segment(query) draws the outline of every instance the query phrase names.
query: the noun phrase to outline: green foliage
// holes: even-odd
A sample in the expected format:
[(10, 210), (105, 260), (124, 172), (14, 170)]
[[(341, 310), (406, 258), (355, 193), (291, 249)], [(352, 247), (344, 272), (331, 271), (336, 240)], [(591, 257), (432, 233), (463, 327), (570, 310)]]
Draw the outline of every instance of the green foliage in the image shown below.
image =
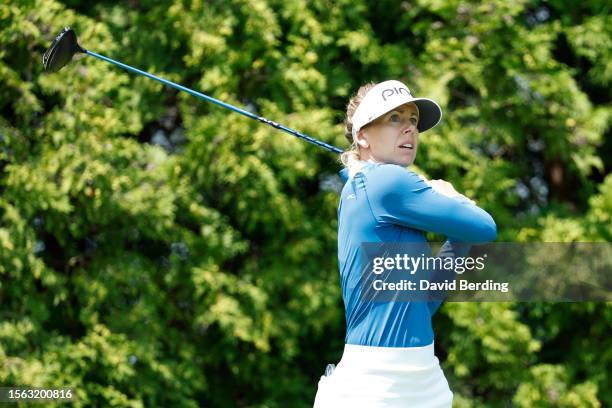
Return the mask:
[(529, 374), (530, 378), (530, 382), (520, 386), (515, 396), (514, 401), (518, 407), (547, 407), (551, 405), (562, 407), (600, 407), (601, 405), (596, 397), (597, 387), (590, 382), (583, 383), (571, 386), (568, 386), (568, 376), (564, 367), (544, 364), (531, 367)]
[[(19, 0), (0, 5), (0, 385), (75, 387), (78, 406), (116, 406), (311, 407), (318, 379), (326, 362), (337, 362), (343, 346), (343, 312), (337, 275), (336, 208), (339, 163), (333, 155), (285, 134), (82, 54), (55, 75), (42, 73), (41, 55), (62, 26), (74, 27), (84, 47), (217, 97), (339, 146), (344, 146), (342, 115), (349, 97), (363, 82), (397, 78), (405, 81), (415, 93), (441, 102), (445, 114), (442, 125), (422, 135), (416, 166), (431, 178), (445, 178), (495, 216), (501, 241), (609, 241), (612, 237), (612, 177), (610, 172), (611, 19), (606, 1), (456, 1), (452, 0), (378, 1), (277, 0), (84, 2), (75, 0)], [(459, 406), (596, 407), (612, 404), (607, 376), (612, 360), (609, 329), (612, 318), (611, 304), (448, 303), (436, 314), (436, 345)]]

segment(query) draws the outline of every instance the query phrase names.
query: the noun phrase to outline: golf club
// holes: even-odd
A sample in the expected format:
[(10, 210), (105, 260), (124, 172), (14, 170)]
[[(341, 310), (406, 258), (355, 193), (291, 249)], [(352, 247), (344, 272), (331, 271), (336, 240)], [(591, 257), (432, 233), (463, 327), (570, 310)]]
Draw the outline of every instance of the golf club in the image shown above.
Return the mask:
[(114, 60), (83, 48), (79, 45), (75, 31), (69, 27), (65, 27), (56, 37), (47, 51), (43, 54), (43, 65), (46, 72), (55, 72), (59, 70), (70, 62), (74, 54), (81, 53), (95, 57), (123, 68), (134, 73), (148, 77), (169, 86), (238, 113), (286, 132), (313, 144), (338, 154), (343, 152), (341, 149), (329, 144), (275, 122), (209, 96), (191, 89)]

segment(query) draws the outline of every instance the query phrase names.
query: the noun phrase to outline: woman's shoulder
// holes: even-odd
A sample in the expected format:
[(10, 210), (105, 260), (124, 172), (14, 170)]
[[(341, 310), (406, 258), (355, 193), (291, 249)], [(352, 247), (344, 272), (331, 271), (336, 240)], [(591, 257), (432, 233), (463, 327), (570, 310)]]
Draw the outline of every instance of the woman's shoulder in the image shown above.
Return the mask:
[(406, 186), (406, 184), (413, 186), (416, 184), (424, 183), (424, 179), (415, 172), (405, 167), (396, 164), (386, 163), (382, 163), (364, 162), (362, 166), (350, 177), (349, 170), (345, 168), (339, 173), (344, 183), (353, 178), (365, 180), (366, 185), (370, 184), (370, 187), (378, 187), (383, 189), (396, 188), (400, 185)]
[(371, 199), (378, 198), (384, 200), (391, 198), (393, 199), (415, 193), (420, 193), (431, 188), (422, 177), (412, 170), (402, 166), (393, 164), (378, 164), (369, 168), (364, 174), (366, 190)]
[(423, 179), (415, 172), (405, 167), (396, 164), (386, 163), (370, 163), (370, 165), (364, 168), (364, 174), (368, 180), (389, 183), (416, 181), (423, 181)]

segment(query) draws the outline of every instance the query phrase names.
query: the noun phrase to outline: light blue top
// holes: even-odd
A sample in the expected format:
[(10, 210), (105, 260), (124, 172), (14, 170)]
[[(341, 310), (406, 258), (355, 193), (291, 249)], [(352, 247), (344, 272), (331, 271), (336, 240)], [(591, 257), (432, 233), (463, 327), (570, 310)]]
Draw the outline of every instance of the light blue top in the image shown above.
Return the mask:
[[(404, 242), (427, 243), (424, 232), (429, 231), (445, 235), (448, 239), (437, 256), (465, 256), (470, 247), (459, 243), (485, 243), (496, 239), (496, 224), (487, 212), (469, 202), (466, 197), (451, 198), (436, 192), (415, 173), (401, 166), (390, 164), (368, 163), (352, 178), (348, 181), (346, 169), (341, 172), (343, 179), (347, 180), (342, 191), (338, 211), (338, 258), (347, 329), (345, 344), (390, 347), (419, 347), (433, 343), (432, 317), (442, 301), (420, 302), (373, 302), (360, 298), (359, 282), (362, 268), (362, 253), (361, 244), (367, 242)], [(429, 245), (425, 245), (430, 251), (424, 256), (432, 256)]]

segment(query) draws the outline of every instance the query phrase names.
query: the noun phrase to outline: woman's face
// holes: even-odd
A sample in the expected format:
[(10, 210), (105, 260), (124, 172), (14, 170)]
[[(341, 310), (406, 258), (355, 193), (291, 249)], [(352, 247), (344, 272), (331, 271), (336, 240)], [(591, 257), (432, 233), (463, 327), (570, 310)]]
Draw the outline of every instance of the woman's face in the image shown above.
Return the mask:
[(417, 127), (418, 121), (418, 109), (414, 103), (407, 103), (392, 110), (364, 127), (357, 135), (357, 143), (360, 147), (362, 159), (408, 166), (413, 163), (416, 157), (419, 135)]

